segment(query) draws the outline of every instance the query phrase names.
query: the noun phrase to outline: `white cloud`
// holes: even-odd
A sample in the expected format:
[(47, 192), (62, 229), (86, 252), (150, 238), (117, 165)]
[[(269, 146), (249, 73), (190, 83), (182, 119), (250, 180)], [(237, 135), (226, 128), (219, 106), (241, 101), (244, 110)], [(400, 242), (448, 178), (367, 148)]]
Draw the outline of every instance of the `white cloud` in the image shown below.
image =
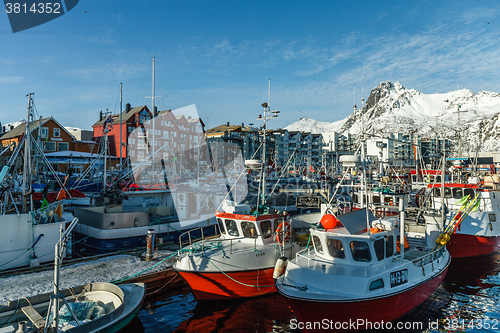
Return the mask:
[(11, 83), (15, 84), (16, 83), (21, 83), (25, 80), (24, 79), (23, 77), (15, 76), (3, 76), (1, 77), (0, 78), (0, 83), (3, 83), (7, 84)]

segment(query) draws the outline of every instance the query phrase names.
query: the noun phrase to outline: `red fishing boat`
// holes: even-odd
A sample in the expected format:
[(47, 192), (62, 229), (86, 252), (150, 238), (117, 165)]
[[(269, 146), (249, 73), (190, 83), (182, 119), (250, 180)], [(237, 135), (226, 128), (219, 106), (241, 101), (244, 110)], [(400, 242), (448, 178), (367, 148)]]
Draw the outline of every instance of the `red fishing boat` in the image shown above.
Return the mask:
[[(500, 246), (500, 191), (493, 188), (485, 188), (476, 183), (467, 184), (459, 183), (445, 183), (443, 187), (444, 189), (444, 198), (442, 198), (442, 184), (428, 184), (428, 195), (432, 198), (431, 204), (433, 208), (440, 209), (442, 200), (449, 211), (446, 215), (444, 228), (446, 228), (462, 207), (466, 202), (466, 198), (477, 198), (476, 206), (463, 218), (458, 226), (453, 231), (450, 235), (450, 239), (446, 246), (453, 258), (461, 258), (482, 256), (491, 254), (499, 250)], [(423, 215), (428, 222), (436, 219), (439, 224), (439, 216), (428, 215)]]
[[(385, 329), (393, 327), (391, 321), (398, 319), (424, 302), (438, 287), (445, 277), (451, 258), (445, 247), (440, 246), (435, 249), (423, 249), (409, 248), (399, 250), (398, 236), (403, 234), (400, 221), (393, 219), (377, 220), (364, 209), (342, 215), (339, 220), (331, 214), (323, 215), (319, 213), (293, 217), (292, 220), (299, 219), (315, 220), (320, 223), (310, 229), (313, 247), (298, 253), (294, 259), (289, 261), (283, 275), (276, 280), (276, 285), (279, 292), (287, 298), (298, 320), (290, 324), (304, 332), (311, 332), (324, 330), (337, 331), (348, 331), (370, 329)], [(370, 223), (369, 230), (366, 223)]]
[[(291, 232), (290, 225), (284, 218), (283, 214), (279, 214), (272, 211), (260, 212), (251, 212), (249, 205), (227, 205), (227, 200), (223, 206), (223, 210), (215, 213), (221, 235), (216, 238), (204, 238), (188, 245), (188, 252), (183, 245), (184, 250), (174, 265), (174, 269), (178, 272), (190, 287), (195, 297), (199, 300), (241, 298), (258, 296), (271, 293), (276, 291), (273, 276), (273, 272), (276, 261), (283, 256), (292, 257), (294, 250), (294, 245), (290, 243)], [(180, 243), (184, 239), (189, 238), (190, 231), (181, 236)]]

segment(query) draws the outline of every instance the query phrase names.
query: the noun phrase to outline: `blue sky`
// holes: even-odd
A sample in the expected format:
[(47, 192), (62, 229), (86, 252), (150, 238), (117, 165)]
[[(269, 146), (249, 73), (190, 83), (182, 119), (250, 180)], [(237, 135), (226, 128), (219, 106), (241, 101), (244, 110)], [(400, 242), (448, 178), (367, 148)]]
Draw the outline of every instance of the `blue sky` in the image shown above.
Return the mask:
[(35, 104), (40, 115), (53, 116), (64, 125), (89, 129), (98, 120), (99, 110), (119, 111), (119, 82), (123, 83), (123, 105), (128, 102), (134, 106), (151, 104), (151, 78), (152, 58), (156, 57), (156, 95), (162, 95), (156, 102), (159, 110), (174, 109), (195, 104), (199, 114), (210, 128), (229, 121), (234, 124), (260, 123), (256, 119), (262, 111), (261, 104), (267, 102), (269, 77), (271, 81), (271, 108), (282, 111), (280, 116), (269, 123), (270, 128), (283, 127), (305, 116), (323, 121), (336, 121), (350, 115), (354, 103), (360, 105), (363, 67), (364, 63), (364, 97), (382, 81), (390, 80), (425, 93), (434, 93), (466, 88), (478, 93), (482, 90), (500, 92), (500, 1), (316, 1), (234, 0), (230, 1), (158, 0), (126, 1), (104, 0), (81, 0), (75, 8), (61, 17), (37, 27), (13, 34), (5, 12), (0, 14), (0, 120), (2, 124), (26, 118), (27, 93), (35, 92)]

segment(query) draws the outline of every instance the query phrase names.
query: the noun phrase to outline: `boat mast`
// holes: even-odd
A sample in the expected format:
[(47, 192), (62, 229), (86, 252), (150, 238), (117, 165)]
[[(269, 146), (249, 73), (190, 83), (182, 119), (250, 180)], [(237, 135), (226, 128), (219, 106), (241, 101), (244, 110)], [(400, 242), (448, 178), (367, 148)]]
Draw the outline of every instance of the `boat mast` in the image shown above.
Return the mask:
[(364, 62), (363, 64), (362, 86), (361, 93), (361, 109), (362, 131), (361, 153), (362, 155), (363, 177), (363, 181), (362, 185), (365, 185), (360, 187), (364, 192), (362, 195), (364, 199), (366, 208), (366, 215), (367, 231), (370, 236), (370, 228), (368, 198), (368, 192), (366, 176), (366, 165), (365, 142), (365, 136), (364, 119), (364, 115), (363, 111), (364, 105), (363, 91), (364, 87)]
[[(266, 187), (265, 182), (267, 165), (266, 156), (266, 131), (267, 133), (266, 120), (271, 119), (277, 117), (279, 111), (272, 111), (273, 115), (270, 115), (270, 80), (269, 78), (268, 97), (268, 103), (263, 103), (262, 106), (264, 109), (264, 113), (263, 118), (260, 114), (258, 120), (263, 120), (263, 153), (262, 164), (263, 162), (262, 171), (262, 197), (261, 199), (263, 206), (265, 203)], [(259, 205), (259, 201), (257, 201), (257, 208)]]
[[(155, 115), (156, 117), (155, 110), (155, 57), (153, 57), (152, 70), (152, 109), (151, 111), (154, 119)], [(153, 125), (152, 144), (152, 149), (154, 155), (155, 150), (155, 122), (152, 118)], [(154, 156), (153, 157), (153, 162), (154, 160)], [(153, 166), (154, 168), (154, 163)]]
[[(109, 118), (107, 118), (106, 119), (104, 123), (105, 140), (104, 143), (104, 158), (103, 177), (103, 191), (107, 190), (106, 189), (107, 168), (106, 163), (107, 165), (107, 160), (108, 140), (108, 122)], [(107, 109), (106, 116), (108, 117), (108, 111)]]
[(444, 187), (445, 167), (445, 160), (446, 162), (445, 155), (445, 140), (443, 139), (442, 151), (442, 155), (441, 178), (441, 214), (442, 226), (444, 230), (445, 218), (445, 208), (444, 210), (445, 204), (444, 197), (444, 193), (445, 185)]
[(122, 136), (122, 129), (123, 125), (122, 120), (122, 115), (123, 111), (122, 106), (122, 83), (120, 83), (120, 148), (119, 146), (120, 152), (120, 166), (122, 169), (122, 147), (123, 143)]
[[(30, 149), (31, 143), (30, 136), (30, 120), (32, 108), (32, 97), (33, 93), (28, 93), (28, 103), (26, 124), (25, 131), (24, 161), (23, 170), (22, 196), (22, 209), (23, 213), (27, 213), (27, 193), (31, 193), (31, 173), (29, 169), (31, 161), (30, 160)], [(33, 203), (30, 199), (30, 210), (33, 210)]]

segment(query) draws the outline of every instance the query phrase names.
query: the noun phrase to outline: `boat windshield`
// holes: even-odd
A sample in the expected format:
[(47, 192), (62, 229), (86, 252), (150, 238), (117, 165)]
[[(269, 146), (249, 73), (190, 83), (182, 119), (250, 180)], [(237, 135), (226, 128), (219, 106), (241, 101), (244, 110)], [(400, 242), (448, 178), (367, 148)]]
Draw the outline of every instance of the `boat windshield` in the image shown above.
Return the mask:
[(222, 220), (219, 218), (217, 218), (217, 222), (221, 233), (225, 233), (225, 231)]
[(351, 241), (350, 245), (352, 256), (354, 261), (366, 262), (370, 262), (371, 260), (371, 256), (369, 246), (367, 242), (361, 241)]
[(252, 222), (245, 221), (241, 222), (241, 225), (244, 237), (251, 238), (253, 238), (258, 235), (257, 234), (255, 226), (253, 222)]
[(344, 248), (342, 243), (340, 240), (336, 239), (327, 238), (327, 247), (329, 252), (332, 257), (337, 258), (345, 258)]
[(263, 238), (267, 238), (271, 237), (272, 233), (271, 228), (271, 221), (263, 221), (261, 222), (260, 223), (260, 227)]
[(226, 220), (225, 223), (228, 234), (232, 236), (239, 236), (239, 233), (236, 222), (233, 220)]
[(323, 250), (321, 242), (319, 237), (314, 235), (313, 237), (313, 241), (315, 249), (318, 253), (323, 254)]

